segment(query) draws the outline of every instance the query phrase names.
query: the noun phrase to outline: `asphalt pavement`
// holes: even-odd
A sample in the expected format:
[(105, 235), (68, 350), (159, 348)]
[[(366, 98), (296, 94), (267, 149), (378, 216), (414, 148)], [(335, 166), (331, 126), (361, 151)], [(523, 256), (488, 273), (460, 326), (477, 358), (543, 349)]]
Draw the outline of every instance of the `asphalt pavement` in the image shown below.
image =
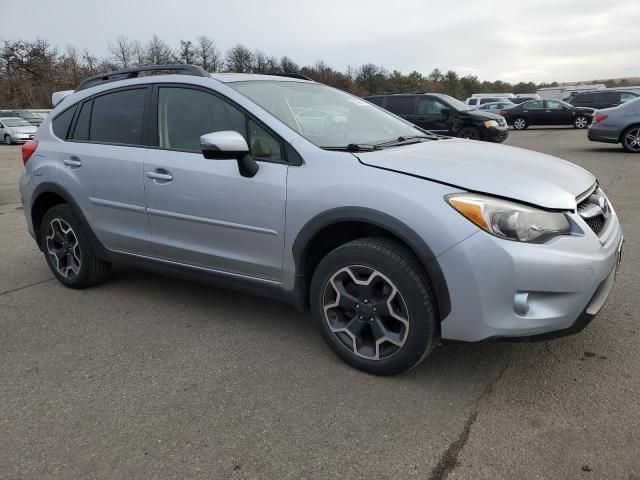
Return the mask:
[(323, 479), (327, 478), (428, 479), (640, 479), (640, 155), (625, 154), (618, 146), (589, 143), (585, 132), (572, 129), (531, 129), (512, 133), (507, 143), (562, 157), (595, 173), (620, 216), (626, 238), (623, 262), (612, 295), (596, 320), (583, 333), (554, 341), (529, 344), (488, 343), (440, 346), (419, 368), (399, 377), (379, 378), (353, 370), (337, 359), (323, 343), (308, 317), (287, 304), (120, 267), (104, 285), (81, 291), (70, 290), (55, 281), (26, 227), (16, 185), (22, 167), (19, 148), (0, 145), (0, 437), (0, 479), (101, 478)]

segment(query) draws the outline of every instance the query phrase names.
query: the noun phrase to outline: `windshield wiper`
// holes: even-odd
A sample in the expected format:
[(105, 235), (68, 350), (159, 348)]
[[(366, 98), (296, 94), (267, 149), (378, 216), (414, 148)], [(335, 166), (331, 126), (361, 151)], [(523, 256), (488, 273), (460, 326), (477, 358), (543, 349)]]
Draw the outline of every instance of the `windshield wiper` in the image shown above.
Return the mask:
[(412, 135), (408, 136), (401, 136), (396, 139), (389, 141), (379, 143), (375, 144), (376, 146), (383, 147), (399, 145), (413, 143), (418, 143), (423, 140), (429, 139), (430, 140), (437, 140), (438, 138), (437, 136), (417, 135)]
[(322, 149), (332, 151), (360, 152), (363, 152), (379, 150), (383, 147), (379, 145), (351, 143), (345, 146), (329, 146), (321, 147)]

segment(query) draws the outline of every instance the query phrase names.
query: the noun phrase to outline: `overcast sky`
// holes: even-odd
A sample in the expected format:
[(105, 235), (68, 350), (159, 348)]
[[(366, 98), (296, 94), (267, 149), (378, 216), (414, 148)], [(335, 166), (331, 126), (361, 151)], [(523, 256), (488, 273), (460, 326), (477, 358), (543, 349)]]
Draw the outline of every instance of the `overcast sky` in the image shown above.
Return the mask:
[(528, 81), (564, 81), (640, 76), (640, 0), (537, 0), (533, 1), (451, 0), (367, 0), (170, 0), (28, 0), (24, 2), (0, 0), (0, 8), (6, 2), (13, 5), (0, 13), (0, 38), (45, 38), (63, 50), (68, 43), (100, 55), (107, 55), (107, 42), (122, 34), (131, 39), (147, 40), (154, 32), (174, 47), (182, 39), (192, 39), (201, 34), (211, 36), (222, 50), (239, 43), (275, 56), (288, 55), (302, 65), (321, 59), (341, 70), (372, 62), (392, 70), (430, 72), (433, 68), (452, 69), (463, 75), (471, 73), (483, 80)]

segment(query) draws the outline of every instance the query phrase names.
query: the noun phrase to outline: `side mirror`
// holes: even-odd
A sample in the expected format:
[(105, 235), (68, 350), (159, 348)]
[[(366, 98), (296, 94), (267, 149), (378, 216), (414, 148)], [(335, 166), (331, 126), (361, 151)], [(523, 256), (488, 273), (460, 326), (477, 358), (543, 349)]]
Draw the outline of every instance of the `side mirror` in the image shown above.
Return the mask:
[(441, 113), (444, 117), (448, 117), (451, 113), (451, 110), (448, 108), (445, 108), (441, 109)]
[(238, 163), (239, 171), (242, 176), (247, 177), (253, 177), (259, 169), (258, 163), (251, 157), (249, 148), (247, 142), (241, 134), (235, 131), (220, 131), (206, 134), (201, 136), (200, 141), (202, 153), (205, 159), (235, 159)]

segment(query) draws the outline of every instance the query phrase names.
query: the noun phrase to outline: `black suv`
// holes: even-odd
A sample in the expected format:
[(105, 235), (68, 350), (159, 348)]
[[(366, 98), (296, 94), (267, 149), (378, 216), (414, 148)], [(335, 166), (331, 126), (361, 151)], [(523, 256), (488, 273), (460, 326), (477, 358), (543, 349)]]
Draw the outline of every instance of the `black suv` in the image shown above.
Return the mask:
[(602, 109), (614, 107), (633, 99), (637, 98), (639, 95), (636, 93), (628, 91), (593, 91), (589, 92), (579, 93), (570, 98), (568, 102), (572, 105), (582, 107), (588, 107), (596, 109)]
[(368, 101), (385, 109), (411, 122), (422, 129), (437, 133), (465, 138), (502, 143), (508, 136), (508, 125), (502, 116), (485, 111), (473, 110), (462, 102), (448, 95), (428, 93), (430, 94), (395, 94), (379, 95), (364, 97)]

